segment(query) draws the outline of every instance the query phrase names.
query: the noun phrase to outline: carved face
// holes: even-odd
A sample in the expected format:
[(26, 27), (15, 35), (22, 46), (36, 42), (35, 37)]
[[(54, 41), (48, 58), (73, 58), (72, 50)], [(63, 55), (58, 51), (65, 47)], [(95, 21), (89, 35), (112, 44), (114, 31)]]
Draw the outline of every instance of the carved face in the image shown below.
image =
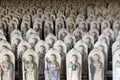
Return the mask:
[(93, 28), (97, 29), (97, 23), (94, 22), (93, 24)]
[(32, 55), (28, 55), (27, 60), (31, 62), (33, 59)]
[(9, 60), (9, 56), (8, 55), (4, 55), (4, 61), (8, 61)]
[(38, 24), (36, 24), (35, 28), (35, 32), (36, 30), (38, 33), (40, 25)]
[(73, 44), (71, 43), (73, 43), (73, 39), (71, 38), (69, 38), (69, 43)]
[(81, 44), (79, 47), (80, 51), (84, 51), (84, 48)]
[(53, 53), (50, 57), (50, 61), (52, 62), (56, 60), (56, 57)]
[(92, 34), (95, 38), (97, 34), (96, 33), (96, 32), (92, 32)]
[(28, 26), (27, 22), (26, 24), (25, 22), (24, 25), (23, 30), (27, 30)]
[(77, 56), (76, 55), (72, 55), (72, 62), (76, 62), (77, 60)]
[(65, 37), (66, 35), (66, 33), (64, 32), (60, 34), (62, 35), (60, 36)]
[(40, 50), (41, 52), (45, 52), (45, 47), (44, 46), (40, 46)]
[(51, 44), (54, 44), (54, 39), (50, 38), (52, 39), (49, 40)]
[(16, 44), (19, 44), (20, 43), (20, 39), (16, 39)]
[(62, 23), (60, 23), (56, 26), (59, 26), (57, 27), (59, 31), (62, 27)]
[(77, 37), (81, 35), (82, 34), (78, 31), (75, 35)]
[(87, 43), (91, 43), (91, 39), (88, 37), (87, 36), (86, 41)]
[(104, 47), (102, 45), (98, 45), (100, 46), (98, 47), (100, 51), (104, 51)]
[(103, 38), (102, 41), (106, 43), (107, 43), (107, 39), (105, 38)]
[(62, 45), (58, 45), (58, 49), (59, 51), (63, 51), (63, 49)]
[(108, 27), (108, 23), (104, 23), (104, 29)]
[(22, 47), (23, 51), (26, 51), (27, 49), (27, 47), (25, 45)]
[(93, 56), (95, 61), (99, 61), (99, 55), (96, 54)]
[(34, 38), (32, 43), (35, 44), (37, 43), (37, 39)]
[(72, 24), (71, 22), (68, 26), (69, 31), (72, 30), (73, 30), (74, 26), (73, 22)]
[(106, 35), (110, 38), (111, 37), (111, 33), (109, 32), (107, 32)]

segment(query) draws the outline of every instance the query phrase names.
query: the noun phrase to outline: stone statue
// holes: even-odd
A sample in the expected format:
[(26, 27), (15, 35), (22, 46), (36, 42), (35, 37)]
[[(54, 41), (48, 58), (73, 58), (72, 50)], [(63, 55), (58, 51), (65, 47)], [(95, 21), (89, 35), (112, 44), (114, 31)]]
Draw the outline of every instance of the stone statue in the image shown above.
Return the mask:
[(105, 20), (104, 20), (101, 25), (101, 33), (103, 33), (103, 32), (106, 28), (110, 28), (110, 24), (109, 21)]
[(17, 48), (21, 40), (17, 38), (15, 38), (17, 39), (13, 41), (15, 41), (13, 45), (12, 46), (12, 50), (15, 55), (17, 55)]
[[(82, 58), (81, 60), (82, 56), (77, 50), (73, 48), (73, 49), (68, 52), (67, 55), (66, 59), (67, 61), (66, 62), (67, 66), (66, 64), (67, 70), (67, 80), (81, 80), (82, 72)], [(72, 59), (69, 59), (70, 58)]]
[(107, 28), (102, 32), (105, 34), (109, 37), (110, 42), (110, 46), (111, 46), (115, 39), (114, 33), (112, 29), (111, 28)]
[(4, 55), (3, 59), (4, 57), (3, 61), (0, 66), (1, 66), (2, 73), (1, 76), (1, 80), (13, 80), (13, 76), (12, 78), (13, 74), (13, 63), (10, 61), (8, 60), (10, 59), (8, 55)]
[(67, 24), (67, 28), (68, 32), (72, 33), (76, 27), (75, 23), (71, 21), (72, 22), (65, 23)]
[(73, 48), (75, 43), (76, 43), (76, 39), (75, 38), (72, 34), (68, 34), (64, 39), (64, 41), (67, 47), (67, 51), (68, 51)]
[(94, 46), (94, 48), (96, 48), (103, 52), (103, 53), (105, 57), (105, 73), (107, 70), (108, 58), (108, 47), (106, 43), (102, 41), (97, 41)]
[(26, 50), (31, 48), (30, 44), (26, 41), (22, 40), (19, 44), (17, 50), (17, 56), (18, 64), (17, 62), (18, 66), (17, 64), (18, 68), (19, 73), (22, 73), (22, 57), (24, 53)]
[(65, 44), (62, 40), (59, 40), (55, 42), (54, 47), (54, 48), (60, 52), (62, 62), (61, 60), (61, 64), (64, 64), (62, 65), (61, 66), (61, 73), (63, 76), (66, 72), (64, 71), (66, 71), (65, 67), (66, 63), (66, 56), (67, 48)]
[(26, 35), (28, 28), (29, 30), (29, 24), (28, 26), (27, 22), (22, 22), (21, 25), (21, 30), (23, 39), (27, 40), (26, 39)]
[(99, 50), (95, 48), (95, 49), (92, 50), (89, 55), (88, 60), (89, 74), (89, 80), (104, 80), (104, 54)]
[(54, 44), (57, 40), (56, 35), (55, 37), (52, 33), (50, 34), (45, 38), (45, 42), (48, 44), (49, 48), (49, 49), (53, 47)]
[(120, 71), (119, 73), (120, 69), (120, 62), (119, 57), (120, 59), (120, 54), (119, 53), (120, 49), (117, 49), (113, 55), (112, 68), (113, 66), (113, 78), (111, 79), (115, 80), (119, 80), (120, 78)]
[(69, 33), (67, 30), (68, 29), (63, 28), (59, 30), (61, 31), (58, 32), (57, 38), (63, 41), (64, 41), (65, 36)]
[(91, 29), (90, 32), (89, 30), (90, 34), (94, 37), (94, 41), (95, 43), (98, 39), (99, 35), (99, 30), (95, 29)]
[(110, 42), (109, 37), (105, 34), (101, 34), (98, 39), (99, 40), (105, 42), (109, 48)]
[(49, 49), (49, 47), (47, 43), (42, 40), (41, 40), (36, 44), (35, 48), (35, 52), (36, 51), (39, 57), (39, 74), (42, 74), (43, 76), (45, 67), (44, 59), (46, 54)]
[(44, 32), (44, 37), (45, 39), (48, 34), (53, 32), (53, 27), (52, 23), (48, 22), (45, 23)]
[(118, 40), (114, 42), (112, 46), (112, 55), (114, 55), (114, 54), (120, 47), (120, 40)]
[(83, 32), (87, 32), (88, 30), (87, 22), (83, 21), (82, 20), (79, 24), (79, 28), (82, 29)]
[(90, 52), (93, 48), (94, 43), (94, 39), (92, 35), (88, 33), (87, 33), (83, 36), (82, 40), (86, 42), (88, 46), (88, 52)]
[(34, 63), (33, 58), (30, 54), (29, 56), (28, 54), (27, 59), (25, 63), (25, 69), (26, 79), (24, 80), (36, 80), (36, 77), (37, 73), (36, 75), (37, 70), (37, 66), (35, 62)]
[(73, 33), (74, 37), (75, 35), (76, 41), (78, 41), (82, 38), (83, 34), (81, 29), (77, 28), (76, 28)]
[[(60, 76), (61, 62), (61, 57), (58, 51), (54, 50), (51, 49), (46, 55), (45, 58), (45, 80), (60, 80)], [(59, 60), (60, 60), (60, 61), (59, 62)]]
[(118, 20), (115, 20), (113, 24), (113, 31), (115, 35), (115, 38), (118, 36), (120, 28), (120, 24)]
[(26, 39), (27, 41), (32, 34), (37, 34), (35, 30), (31, 28), (27, 30), (29, 31), (26, 32)]
[(13, 21), (11, 20), (9, 23), (8, 34), (9, 32), (9, 42), (10, 40), (10, 35), (12, 31), (16, 28), (17, 28), (17, 24)]
[(99, 32), (100, 27), (99, 29), (99, 25), (98, 22), (94, 20), (94, 22), (93, 20), (90, 24), (90, 29), (97, 29)]
[(36, 21), (35, 23), (34, 21), (33, 28), (35, 30), (37, 35), (41, 38), (42, 36), (42, 22), (40, 25), (40, 23)]
[(79, 51), (79, 52), (82, 56), (82, 63), (84, 63), (84, 65), (82, 65), (82, 73), (86, 73), (87, 71), (87, 63), (86, 59), (87, 61), (88, 51), (88, 46), (83, 40), (79, 40), (75, 45), (74, 48)]
[(61, 22), (58, 18), (56, 21), (55, 32), (57, 36), (58, 34), (58, 33), (62, 28), (66, 28), (65, 27), (63, 20)]
[(13, 53), (8, 49), (3, 49), (0, 53), (0, 63), (1, 61), (0, 66), (0, 74), (1, 72), (0, 76), (0, 80), (15, 80), (15, 58)]
[(34, 50), (30, 49), (27, 49), (23, 55), (22, 59), (22, 63), (23, 67), (22, 65), (23, 75), (23, 80), (38, 80), (38, 61), (39, 63), (37, 54)]
[(37, 34), (33, 34), (29, 37), (28, 41), (32, 48), (35, 49), (35, 45), (40, 41), (40, 38)]

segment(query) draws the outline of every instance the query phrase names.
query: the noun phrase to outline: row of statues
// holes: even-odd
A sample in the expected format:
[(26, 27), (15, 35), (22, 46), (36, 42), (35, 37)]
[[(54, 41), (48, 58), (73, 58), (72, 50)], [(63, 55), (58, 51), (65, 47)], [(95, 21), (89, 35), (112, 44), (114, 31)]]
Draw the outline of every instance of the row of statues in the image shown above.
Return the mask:
[(119, 58), (120, 54), (119, 55), (120, 49), (120, 2), (116, 0), (111, 1), (107, 0), (49, 0), (25, 0), (27, 1), (19, 0), (1, 0), (0, 5), (0, 80), (15, 80), (16, 76), (15, 76), (17, 71), (18, 76), (22, 76), (22, 80), (38, 80), (41, 75), (47, 80), (62, 80), (61, 77), (66, 75), (66, 80), (82, 80), (83, 74), (87, 76), (88, 74), (88, 80), (106, 80), (108, 69), (111, 62), (112, 64), (113, 80), (120, 80), (120, 62)]

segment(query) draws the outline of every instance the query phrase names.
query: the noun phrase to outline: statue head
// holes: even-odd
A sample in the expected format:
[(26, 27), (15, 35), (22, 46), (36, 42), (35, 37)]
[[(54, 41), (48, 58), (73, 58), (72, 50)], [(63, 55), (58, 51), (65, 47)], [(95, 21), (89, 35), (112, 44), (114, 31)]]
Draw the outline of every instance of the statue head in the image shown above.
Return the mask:
[(106, 43), (107, 43), (107, 39), (106, 38), (102, 38), (102, 41)]
[(104, 49), (103, 45), (99, 45), (98, 48), (100, 51), (104, 51)]
[(95, 38), (97, 34), (96, 32), (92, 32), (92, 34)]
[(63, 46), (62, 45), (58, 45), (58, 49), (59, 51), (63, 51)]
[(104, 24), (105, 28), (109, 27), (108, 26), (108, 23), (106, 21)]
[(76, 55), (72, 55), (71, 59), (72, 57), (72, 62), (77, 62), (78, 59)]
[(86, 25), (83, 21), (82, 26), (83, 24), (82, 28), (85, 28), (86, 26)]
[(46, 26), (47, 29), (50, 29), (51, 28), (51, 24), (49, 23), (47, 23)]
[(86, 41), (87, 43), (91, 43), (91, 39), (88, 37), (87, 36)]
[(69, 43), (73, 43), (73, 39), (71, 38), (67, 39), (69, 40)]
[(56, 61), (56, 57), (55, 54), (51, 54), (50, 59), (51, 63), (52, 62)]
[(33, 56), (32, 55), (28, 55), (27, 57), (27, 61), (29, 61), (29, 62), (33, 61)]
[(93, 28), (97, 29), (97, 23), (95, 21), (92, 26), (93, 26)]
[(51, 39), (49, 40), (50, 44), (54, 44), (54, 42), (55, 42), (53, 38), (49, 38)]
[(28, 30), (28, 25), (29, 24), (25, 23), (23, 25), (23, 30)]
[(99, 61), (100, 57), (98, 54), (94, 54), (93, 58), (94, 56), (94, 61)]
[(60, 36), (65, 37), (66, 35), (66, 33), (64, 32), (60, 34), (62, 35)]
[(111, 37), (111, 33), (109, 32), (107, 32), (106, 35), (110, 38)]
[(58, 23), (57, 27), (58, 25), (57, 29), (58, 28), (59, 31), (62, 27), (62, 23)]
[(37, 39), (35, 38), (33, 38), (33, 44), (36, 44), (37, 43)]
[(76, 37), (81, 35), (81, 32), (79, 30), (75, 35)]
[(82, 51), (84, 51), (84, 46), (82, 45), (79, 46), (80, 51), (84, 52)]
[(5, 54), (7, 55), (4, 55), (4, 59), (3, 57), (4, 61), (9, 61), (9, 55)]
[(22, 47), (23, 51), (26, 51), (27, 50), (27, 46), (23, 45)]
[(45, 47), (44, 46), (40, 46), (40, 50), (41, 52), (45, 52)]
[(20, 39), (16, 38), (18, 39), (15, 40), (17, 45), (20, 43)]

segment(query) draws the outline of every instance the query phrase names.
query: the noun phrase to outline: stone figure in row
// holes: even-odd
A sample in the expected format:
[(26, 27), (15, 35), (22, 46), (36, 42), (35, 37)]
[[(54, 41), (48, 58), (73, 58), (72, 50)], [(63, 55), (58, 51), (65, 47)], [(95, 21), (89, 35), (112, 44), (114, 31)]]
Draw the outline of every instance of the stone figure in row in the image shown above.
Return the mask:
[(105, 61), (103, 52), (95, 48), (96, 49), (94, 49), (89, 53), (88, 60), (88, 64), (89, 76), (89, 80), (99, 80), (97, 79), (101, 80), (104, 80), (104, 66), (105, 68), (104, 63)]
[(46, 53), (45, 58), (45, 80), (60, 80), (60, 76), (61, 66), (61, 59), (60, 52), (56, 50), (53, 48), (52, 48)]
[(15, 57), (13, 53), (8, 49), (3, 49), (0, 53), (0, 80), (15, 80)]

